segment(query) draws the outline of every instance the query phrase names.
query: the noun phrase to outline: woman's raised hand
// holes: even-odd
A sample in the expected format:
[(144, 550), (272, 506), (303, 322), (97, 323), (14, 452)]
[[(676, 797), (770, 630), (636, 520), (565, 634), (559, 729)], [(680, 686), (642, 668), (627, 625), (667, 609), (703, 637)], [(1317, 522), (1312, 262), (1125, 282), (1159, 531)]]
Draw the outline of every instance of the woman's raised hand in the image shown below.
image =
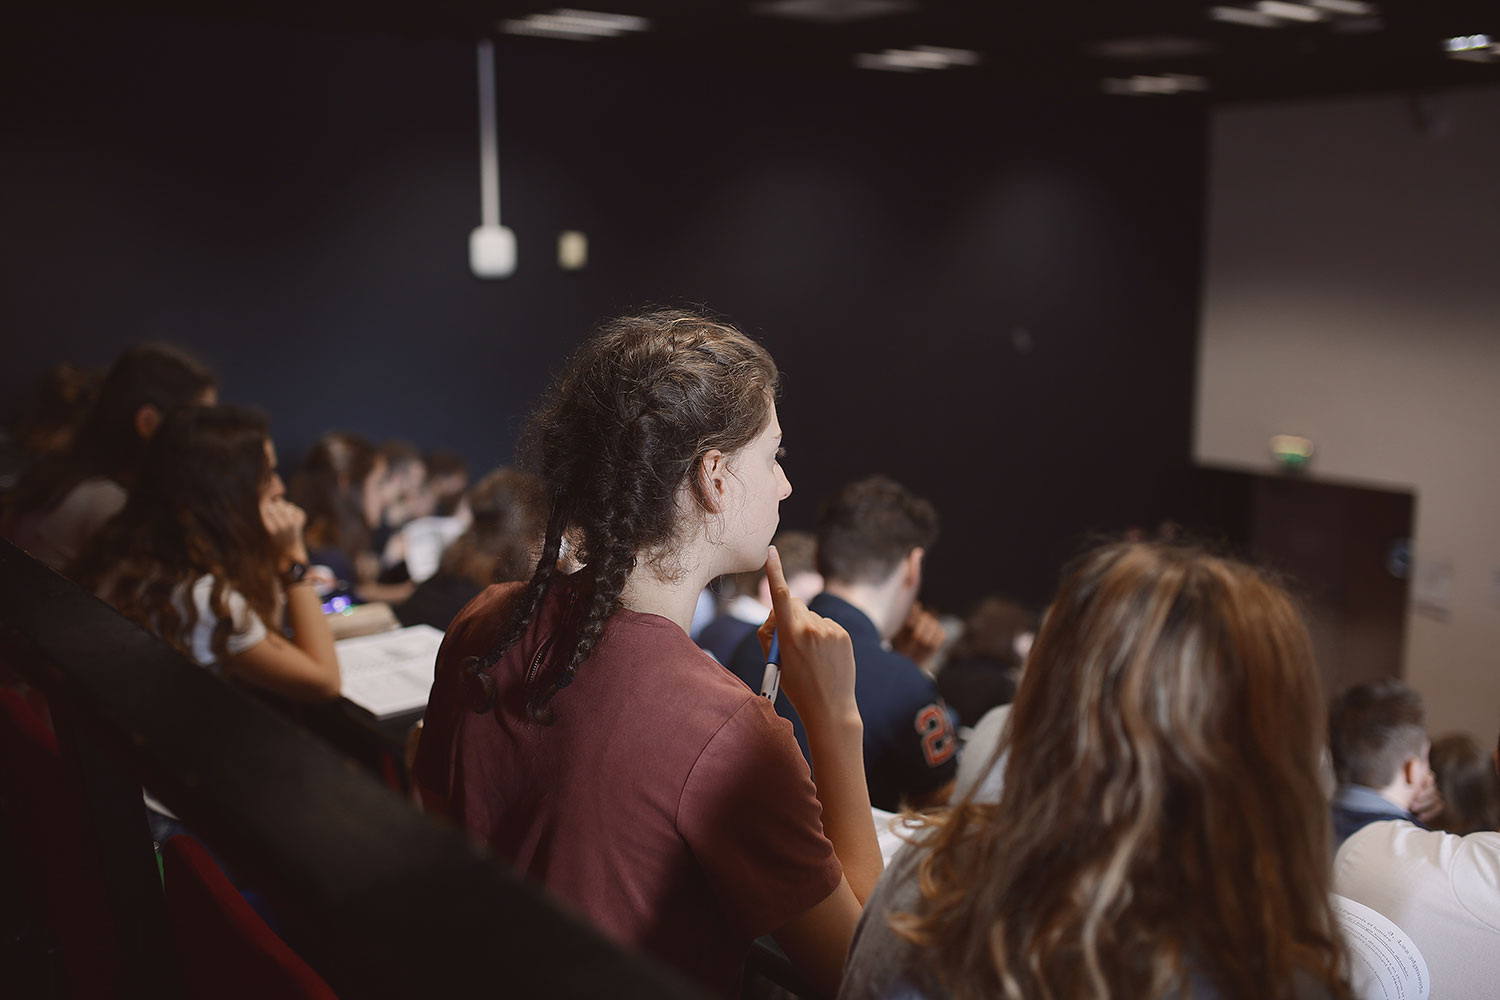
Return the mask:
[(261, 513), (264, 525), (269, 535), (283, 570), (291, 563), (307, 563), (308, 556), (303, 537), (306, 515), (301, 508), (281, 497), (272, 497), (261, 501)]
[(763, 652), (768, 651), (773, 632), (779, 635), (781, 659), (781, 686), (803, 720), (811, 723), (857, 712), (854, 693), (855, 663), (850, 637), (841, 625), (812, 611), (800, 600), (790, 594), (776, 547), (771, 546), (768, 551), (766, 570), (773, 607), (772, 613), (758, 631)]

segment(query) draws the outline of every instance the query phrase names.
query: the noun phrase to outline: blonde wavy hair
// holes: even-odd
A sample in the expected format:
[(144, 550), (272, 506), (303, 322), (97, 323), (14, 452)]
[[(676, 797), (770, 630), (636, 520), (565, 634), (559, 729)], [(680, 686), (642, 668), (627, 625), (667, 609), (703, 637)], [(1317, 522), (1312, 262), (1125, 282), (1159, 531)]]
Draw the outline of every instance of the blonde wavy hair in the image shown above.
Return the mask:
[(1326, 717), (1306, 628), (1286, 593), (1257, 570), (1189, 548), (1151, 544), (1118, 544), (1090, 552), (1068, 574), (1035, 642), (1010, 717), (1010, 739), (1001, 802), (990, 807), (965, 799), (943, 817), (928, 818), (917, 911), (892, 917), (893, 929), (925, 950), (939, 980), (957, 998), (1143, 998), (1187, 994), (1191, 980), (1210, 982), (1226, 1000), (1293, 998), (1296, 980), (1324, 984), (1333, 997), (1348, 997), (1344, 951), (1330, 906), (1330, 820), (1316, 777)]

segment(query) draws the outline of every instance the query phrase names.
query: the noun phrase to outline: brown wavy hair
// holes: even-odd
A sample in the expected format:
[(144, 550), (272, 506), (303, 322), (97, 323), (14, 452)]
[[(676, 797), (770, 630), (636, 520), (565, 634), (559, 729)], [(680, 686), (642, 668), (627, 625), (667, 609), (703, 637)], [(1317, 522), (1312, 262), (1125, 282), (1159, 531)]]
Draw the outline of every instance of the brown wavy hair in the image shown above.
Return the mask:
[(335, 549), (344, 555), (353, 571), (361, 554), (370, 550), (374, 526), (368, 522), (364, 509), (365, 488), (372, 472), (382, 457), (375, 445), (360, 435), (343, 431), (330, 431), (320, 436), (307, 452), (288, 487), (288, 498), (308, 514), (303, 538), (310, 549)]
[(713, 509), (703, 483), (693, 474), (704, 455), (714, 448), (731, 455), (755, 439), (768, 423), (779, 375), (767, 350), (732, 326), (691, 311), (660, 309), (607, 321), (569, 360), (540, 407), (532, 414), (523, 437), (522, 465), (539, 476), (546, 486), (549, 512), (542, 552), (513, 616), (488, 656), (468, 660), (472, 710), (483, 714), (494, 706), (494, 686), (488, 670), (525, 632), (555, 574), (564, 535), (588, 576), (572, 644), (558, 672), (538, 679), (528, 692), (527, 715), (533, 722), (551, 723), (553, 696), (572, 683), (601, 638), (630, 573), (642, 559), (668, 571), (682, 527), (678, 501), (684, 490), (702, 512)]
[(534, 476), (519, 469), (499, 468), (489, 473), (465, 493), (472, 518), (471, 526), (447, 547), (441, 557), (439, 572), (485, 587), (493, 583), (527, 580), (533, 572), (541, 548), (547, 517), (546, 496), (542, 483)]
[(1157, 998), (1184, 990), (1192, 978), (1210, 981), (1226, 1000), (1292, 998), (1297, 976), (1325, 984), (1335, 997), (1348, 997), (1343, 948), (1330, 906), (1330, 818), (1316, 778), (1325, 716), (1311, 648), (1303, 622), (1286, 594), (1258, 570), (1194, 550), (1157, 544), (1117, 544), (1087, 554), (1067, 576), (1033, 647), (1010, 718), (1010, 750), (999, 805), (962, 800), (946, 818), (932, 818), (919, 873), (921, 896), (916, 912), (892, 917), (896, 931), (928, 951), (937, 977), (956, 998)]
[(267, 424), (260, 415), (234, 407), (183, 409), (169, 416), (149, 443), (126, 507), (93, 538), (75, 565), (74, 577), (124, 614), (191, 656), (190, 638), (198, 617), (195, 603), (180, 592), (205, 574), (214, 577), (209, 604), (216, 620), (210, 646), (218, 660), (225, 660), (232, 624), (228, 593), (236, 590), (268, 627), (276, 627), (281, 595), (274, 548), (260, 513), (260, 492), (272, 473), (266, 454)]

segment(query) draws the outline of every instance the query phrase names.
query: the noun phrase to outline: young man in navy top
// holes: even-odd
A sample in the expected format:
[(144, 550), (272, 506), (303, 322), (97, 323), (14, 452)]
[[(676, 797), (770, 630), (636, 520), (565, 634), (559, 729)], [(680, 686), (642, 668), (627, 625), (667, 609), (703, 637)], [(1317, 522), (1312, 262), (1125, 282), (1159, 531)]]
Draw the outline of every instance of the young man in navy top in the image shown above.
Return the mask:
[[(817, 523), (817, 565), (825, 580), (825, 590), (808, 603), (811, 609), (843, 626), (851, 636), (856, 662), (856, 698), (864, 726), (864, 762), (872, 806), (893, 811), (903, 804), (920, 807), (943, 804), (951, 793), (957, 766), (957, 741), (951, 718), (932, 680), (908, 656), (890, 647), (912, 618), (921, 581), (923, 557), (938, 535), (938, 517), (932, 505), (886, 477), (877, 476), (848, 484), (822, 506)], [(751, 634), (736, 647), (729, 666), (746, 684), (760, 689), (765, 659), (757, 637)], [(800, 722), (785, 696), (777, 696), (776, 711), (792, 722), (805, 756), (808, 749)]]

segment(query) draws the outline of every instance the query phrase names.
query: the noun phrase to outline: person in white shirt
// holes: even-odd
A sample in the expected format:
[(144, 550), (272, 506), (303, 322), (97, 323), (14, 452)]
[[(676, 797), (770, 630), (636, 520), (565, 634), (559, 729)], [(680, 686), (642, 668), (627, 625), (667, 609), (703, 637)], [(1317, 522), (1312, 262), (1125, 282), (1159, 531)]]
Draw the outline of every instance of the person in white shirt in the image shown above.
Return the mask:
[[(1339, 850), (1334, 863), (1334, 890), (1381, 913), (1403, 930), (1422, 953), (1431, 977), (1430, 1000), (1475, 1000), (1500, 996), (1500, 831), (1477, 832), (1462, 836), (1424, 829), (1404, 819), (1371, 823), (1350, 836)], [(1500, 771), (1500, 749), (1497, 745), (1495, 764)]]

